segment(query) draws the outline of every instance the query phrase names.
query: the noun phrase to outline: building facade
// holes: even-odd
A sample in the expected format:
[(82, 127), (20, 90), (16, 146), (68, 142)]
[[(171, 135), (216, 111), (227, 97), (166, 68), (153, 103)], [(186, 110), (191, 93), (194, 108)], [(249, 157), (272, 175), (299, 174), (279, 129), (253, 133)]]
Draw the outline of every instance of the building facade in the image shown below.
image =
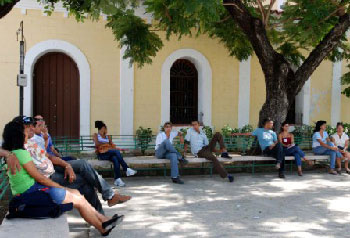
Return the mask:
[[(73, 17), (69, 17), (63, 8), (58, 7), (50, 17), (45, 14), (42, 7), (32, 0), (23, 0), (6, 16), (0, 20), (1, 43), (0, 60), (0, 94), (1, 108), (0, 125), (3, 125), (19, 113), (19, 90), (16, 84), (16, 76), (19, 71), (19, 42), (15, 40), (20, 21), (24, 21), (24, 32), (26, 49), (24, 70), (28, 77), (28, 85), (24, 90), (24, 115), (43, 114), (48, 122), (52, 135), (89, 135), (95, 131), (94, 120), (102, 120), (107, 124), (110, 134), (132, 135), (139, 126), (150, 127), (156, 133), (163, 122), (171, 120), (180, 125), (185, 125), (195, 118), (219, 131), (226, 123), (233, 127), (241, 127), (247, 124), (257, 126), (259, 111), (265, 99), (265, 86), (264, 77), (257, 58), (253, 56), (246, 61), (241, 62), (230, 56), (225, 47), (216, 40), (203, 35), (196, 38), (184, 37), (180, 40), (173, 36), (169, 41), (165, 40), (165, 33), (159, 33), (164, 41), (164, 46), (153, 59), (153, 63), (140, 68), (123, 59), (124, 49), (120, 49), (111, 31), (105, 27), (106, 21), (102, 15), (99, 22), (86, 21), (78, 23)], [(291, 122), (310, 124), (319, 119), (323, 119), (334, 125), (338, 121), (350, 122), (350, 99), (341, 94), (342, 89), (339, 77), (347, 70), (344, 62), (333, 63), (325, 60), (314, 73), (296, 98), (296, 102), (288, 117)], [(145, 20), (151, 21), (148, 15)]]

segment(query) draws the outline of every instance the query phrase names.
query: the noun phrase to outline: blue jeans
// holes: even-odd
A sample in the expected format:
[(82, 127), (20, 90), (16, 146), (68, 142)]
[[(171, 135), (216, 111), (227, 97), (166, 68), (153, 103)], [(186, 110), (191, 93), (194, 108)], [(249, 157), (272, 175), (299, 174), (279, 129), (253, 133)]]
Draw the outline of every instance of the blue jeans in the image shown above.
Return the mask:
[(27, 194), (37, 191), (44, 191), (44, 192), (49, 194), (53, 202), (57, 204), (62, 204), (66, 196), (66, 190), (62, 188), (50, 187), (42, 185), (36, 182), (33, 186), (31, 186), (27, 191), (23, 192)]
[(174, 147), (169, 140), (170, 139), (166, 139), (160, 144), (155, 152), (155, 156), (159, 159), (169, 159), (171, 163), (171, 176), (172, 178), (176, 178), (179, 176), (178, 161), (181, 157), (181, 155)]
[(296, 163), (298, 167), (302, 165), (302, 158), (306, 157), (305, 156), (305, 153), (297, 146), (292, 146), (294, 147), (287, 149), (288, 148), (284, 147), (285, 156), (294, 156), (295, 160)]
[[(329, 155), (330, 157), (330, 167), (331, 169), (335, 169), (335, 166), (336, 158), (342, 158), (342, 156), (340, 152), (338, 151), (334, 151), (326, 148), (322, 146), (316, 146), (318, 147), (314, 147), (313, 150), (314, 154), (319, 155)], [(334, 146), (334, 144), (330, 142), (328, 143), (326, 143), (330, 146)]]
[(108, 160), (112, 162), (114, 166), (114, 175), (115, 179), (117, 179), (121, 177), (120, 168), (121, 165), (123, 169), (123, 171), (127, 171), (128, 166), (124, 160), (119, 150), (109, 150), (109, 151), (105, 153), (101, 153), (98, 155), (98, 159), (101, 160)]

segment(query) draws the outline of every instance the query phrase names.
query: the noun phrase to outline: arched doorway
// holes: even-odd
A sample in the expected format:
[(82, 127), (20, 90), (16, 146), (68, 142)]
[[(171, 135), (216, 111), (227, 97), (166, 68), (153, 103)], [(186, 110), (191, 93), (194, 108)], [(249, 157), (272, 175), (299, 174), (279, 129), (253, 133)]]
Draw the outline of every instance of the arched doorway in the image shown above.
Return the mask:
[(170, 121), (175, 124), (190, 124), (194, 120), (198, 120), (198, 73), (196, 68), (193, 63), (186, 59), (179, 59), (175, 61), (170, 70)]
[(41, 114), (44, 117), (48, 125), (49, 131), (52, 136), (67, 136), (77, 138), (80, 134), (80, 86), (79, 71), (77, 65), (70, 57), (63, 53), (59, 52), (52, 52), (44, 55), (38, 59), (34, 67), (33, 76), (33, 115)]

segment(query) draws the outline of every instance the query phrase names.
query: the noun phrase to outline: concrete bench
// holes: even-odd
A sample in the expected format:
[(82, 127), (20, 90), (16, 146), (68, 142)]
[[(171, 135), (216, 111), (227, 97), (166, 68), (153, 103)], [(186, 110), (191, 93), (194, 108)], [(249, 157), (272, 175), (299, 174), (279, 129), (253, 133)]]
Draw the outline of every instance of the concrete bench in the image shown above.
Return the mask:
[(4, 219), (2, 224), (0, 227), (0, 238), (26, 238), (30, 237), (37, 238), (56, 238), (69, 237), (69, 228), (67, 220), (67, 215), (63, 214), (59, 218), (41, 219), (24, 219), (20, 218), (12, 219)]
[[(153, 156), (138, 156), (136, 157), (124, 157), (124, 159), (128, 165), (134, 166), (142, 165), (147, 166), (154, 165), (158, 165), (162, 167), (157, 170), (163, 170), (165, 176), (167, 167), (170, 163), (170, 161), (166, 159), (158, 159)], [(228, 166), (232, 168), (239, 167), (252, 167), (252, 173), (254, 173), (254, 168), (259, 166), (257, 162), (271, 161), (275, 161), (275, 159), (271, 157), (263, 156), (251, 156), (231, 155), (233, 159), (227, 159), (219, 157), (218, 158), (219, 161), (224, 164), (233, 164), (236, 162), (250, 162), (250, 165), (242, 166)], [(91, 159), (87, 161), (96, 169), (99, 170), (112, 169), (112, 164), (110, 161), (102, 160)], [(192, 156), (187, 156), (186, 158), (189, 162), (189, 164), (205, 164), (203, 163), (213, 164), (204, 158), (199, 158)], [(322, 161), (329, 160), (329, 156), (308, 154), (307, 158), (312, 161)], [(291, 161), (295, 160), (293, 156), (286, 157), (286, 161)], [(212, 166), (206, 168), (210, 169), (210, 174), (212, 174)]]

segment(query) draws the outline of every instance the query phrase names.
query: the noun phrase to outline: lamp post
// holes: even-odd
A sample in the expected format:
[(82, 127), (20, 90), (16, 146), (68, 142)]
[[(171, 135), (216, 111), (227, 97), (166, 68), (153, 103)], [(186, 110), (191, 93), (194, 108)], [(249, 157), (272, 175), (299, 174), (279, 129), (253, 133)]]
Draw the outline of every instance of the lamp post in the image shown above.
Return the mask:
[(18, 40), (18, 35), (20, 35), (20, 70), (18, 75), (17, 76), (17, 86), (19, 86), (20, 90), (19, 107), (19, 111), (21, 116), (23, 116), (23, 102), (24, 98), (23, 93), (23, 87), (26, 87), (27, 85), (27, 75), (24, 74), (24, 55), (25, 47), (24, 38), (24, 34), (23, 21), (20, 22), (20, 27), (17, 31), (16, 33), (17, 35), (17, 42)]

